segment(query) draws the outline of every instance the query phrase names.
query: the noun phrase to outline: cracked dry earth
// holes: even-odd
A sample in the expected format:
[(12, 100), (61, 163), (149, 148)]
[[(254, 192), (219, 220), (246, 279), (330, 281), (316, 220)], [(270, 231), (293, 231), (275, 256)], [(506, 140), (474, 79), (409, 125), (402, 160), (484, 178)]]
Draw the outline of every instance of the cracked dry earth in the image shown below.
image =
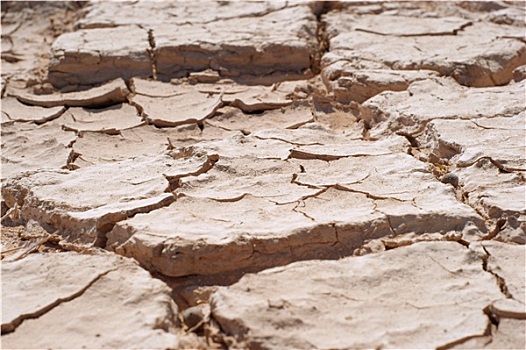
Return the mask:
[(525, 2), (332, 2), (308, 1), (236, 2), (2, 2), (2, 245), (2, 346), (6, 349), (104, 348), (362, 349), (524, 349), (526, 336), (525, 82), (526, 72)]

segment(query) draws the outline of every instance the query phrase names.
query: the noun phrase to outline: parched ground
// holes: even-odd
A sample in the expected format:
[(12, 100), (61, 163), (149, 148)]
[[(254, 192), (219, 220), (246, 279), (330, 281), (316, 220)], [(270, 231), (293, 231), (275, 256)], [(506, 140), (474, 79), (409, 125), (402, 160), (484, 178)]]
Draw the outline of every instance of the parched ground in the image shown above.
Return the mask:
[(525, 146), (526, 10), (524, 2), (413, 2), (231, 1), (139, 2), (2, 2), (1, 171), (2, 345), (4, 349), (127, 349), (237, 348), (243, 349), (526, 349), (526, 165)]

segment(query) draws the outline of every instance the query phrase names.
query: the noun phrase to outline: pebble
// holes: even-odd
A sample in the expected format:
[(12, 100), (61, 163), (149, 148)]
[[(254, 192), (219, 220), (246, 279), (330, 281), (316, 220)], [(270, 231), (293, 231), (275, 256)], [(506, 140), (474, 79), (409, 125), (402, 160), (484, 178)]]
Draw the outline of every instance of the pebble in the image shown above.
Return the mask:
[(188, 328), (192, 328), (194, 327), (204, 319), (204, 314), (202, 308), (198, 306), (194, 306), (187, 309), (182, 312), (182, 316), (185, 324)]
[(453, 185), (454, 187), (458, 187), (459, 183), (459, 179), (457, 175), (452, 173), (446, 173), (442, 178), (441, 182), (444, 183), (448, 183)]

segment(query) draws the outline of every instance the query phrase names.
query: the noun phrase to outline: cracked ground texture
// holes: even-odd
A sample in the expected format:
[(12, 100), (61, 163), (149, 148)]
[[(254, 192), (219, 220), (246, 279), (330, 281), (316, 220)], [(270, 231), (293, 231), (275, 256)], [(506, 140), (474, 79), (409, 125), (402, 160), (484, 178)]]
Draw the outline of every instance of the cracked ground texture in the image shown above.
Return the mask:
[(511, 1), (413, 2), (235, 1), (139, 2), (2, 2), (1, 167), (2, 347), (12, 349), (142, 348), (147, 349), (526, 349), (526, 211), (525, 104), (526, 48), (524, 3)]

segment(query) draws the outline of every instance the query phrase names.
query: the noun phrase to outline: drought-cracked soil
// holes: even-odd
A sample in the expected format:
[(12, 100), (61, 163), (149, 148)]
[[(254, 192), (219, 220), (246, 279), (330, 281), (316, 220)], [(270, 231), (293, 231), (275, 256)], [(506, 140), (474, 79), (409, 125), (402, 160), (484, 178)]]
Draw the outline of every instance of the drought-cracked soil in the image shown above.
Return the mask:
[(500, 1), (474, 2), (343, 2), (301, 1), (237, 2), (224, 1), (138, 2), (2, 2), (1, 159), (2, 346), (6, 349), (154, 348), (317, 349), (526, 349), (526, 207), (525, 104), (526, 50), (524, 2)]

